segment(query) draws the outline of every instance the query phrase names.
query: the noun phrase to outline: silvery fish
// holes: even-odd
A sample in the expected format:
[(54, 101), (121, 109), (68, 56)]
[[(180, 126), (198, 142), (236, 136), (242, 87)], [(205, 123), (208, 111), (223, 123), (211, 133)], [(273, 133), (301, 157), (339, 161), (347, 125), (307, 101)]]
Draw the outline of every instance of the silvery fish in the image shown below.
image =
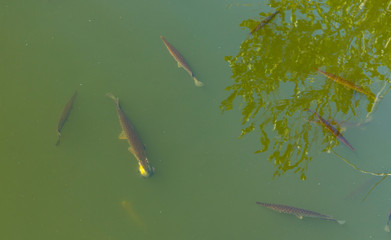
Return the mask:
[(60, 143), (61, 132), (64, 125), (67, 119), (72, 108), (73, 102), (77, 95), (77, 91), (75, 91), (75, 92), (69, 101), (68, 101), (63, 110), (58, 123), (57, 131), (58, 139), (56, 143), (56, 145), (57, 147)]
[(198, 80), (197, 79), (192, 71), (190, 67), (187, 63), (183, 57), (163, 36), (160, 36), (160, 37), (170, 53), (178, 63), (178, 67), (181, 67), (187, 71), (188, 73), (193, 79), (196, 86), (199, 87), (203, 86), (204, 84)]
[(150, 165), (146, 155), (145, 147), (141, 140), (141, 139), (136, 130), (121, 108), (119, 104), (119, 99), (115, 97), (111, 92), (106, 95), (111, 98), (115, 101), (118, 115), (122, 129), (122, 131), (119, 137), (121, 139), (128, 140), (130, 146), (128, 149), (135, 157), (139, 164), (139, 170), (142, 176), (147, 177), (152, 176), (153, 172), (153, 168)]
[(377, 98), (376, 97), (372, 92), (368, 91), (357, 85), (352, 82), (351, 82), (336, 75), (324, 71), (317, 69), (316, 69), (317, 71), (335, 82), (340, 84), (344, 86), (349, 89), (351, 89), (364, 94), (368, 96), (372, 99), (376, 101)]
[(278, 212), (282, 213), (291, 214), (297, 216), (300, 220), (304, 217), (309, 217), (323, 219), (327, 220), (334, 221), (340, 224), (344, 224), (346, 222), (343, 220), (338, 220), (330, 216), (329, 216), (312, 211), (294, 207), (285, 205), (268, 203), (256, 202), (258, 205), (263, 206)]

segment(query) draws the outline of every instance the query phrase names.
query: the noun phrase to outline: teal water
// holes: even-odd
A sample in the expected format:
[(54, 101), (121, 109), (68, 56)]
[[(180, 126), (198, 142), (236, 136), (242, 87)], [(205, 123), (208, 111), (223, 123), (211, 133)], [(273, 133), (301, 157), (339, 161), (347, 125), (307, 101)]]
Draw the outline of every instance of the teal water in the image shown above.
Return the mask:
[[(273, 179), (275, 169), (266, 154), (253, 154), (259, 147), (259, 135), (252, 133), (238, 139), (242, 128), (240, 107), (221, 114), (220, 104), (229, 95), (224, 89), (233, 83), (231, 69), (223, 57), (236, 55), (249, 31), (238, 26), (241, 21), (251, 18), (256, 19), (260, 11), (271, 12), (266, 1), (233, 2), (229, 1), (74, 1), (42, 0), (33, 2), (2, 0), (0, 11), (0, 24), (2, 31), (0, 38), (0, 74), (2, 85), (0, 89), (0, 145), (1, 159), (0, 164), (1, 210), (0, 239), (7, 239), (264, 239), (387, 239), (389, 234), (383, 230), (391, 205), (388, 179), (381, 183), (365, 201), (361, 201), (374, 181), (372, 177), (356, 171), (334, 155), (318, 151), (306, 170), (307, 181), (302, 181), (293, 171)], [(374, 115), (374, 120), (364, 127), (347, 130), (344, 134), (357, 149), (357, 153), (352, 153), (341, 144), (334, 149), (363, 168), (375, 172), (383, 172), (391, 168), (387, 153), (390, 128), (390, 97), (386, 95)], [(155, 168), (155, 175), (147, 179), (140, 177), (136, 160), (129, 152), (127, 142), (117, 139), (121, 129), (113, 101), (105, 96), (109, 91), (118, 96), (122, 106), (143, 139), (151, 165)], [(280, 214), (256, 205), (256, 201), (281, 203), (325, 213), (347, 221), (345, 225), (308, 218), (300, 220), (293, 216)], [(183, 69), (179, 69), (160, 39), (161, 34), (184, 55), (199, 80), (206, 84), (203, 88), (195, 87), (191, 78)], [(61, 146), (55, 147), (58, 119), (64, 106), (75, 90), (79, 92), (69, 117), (63, 128)]]

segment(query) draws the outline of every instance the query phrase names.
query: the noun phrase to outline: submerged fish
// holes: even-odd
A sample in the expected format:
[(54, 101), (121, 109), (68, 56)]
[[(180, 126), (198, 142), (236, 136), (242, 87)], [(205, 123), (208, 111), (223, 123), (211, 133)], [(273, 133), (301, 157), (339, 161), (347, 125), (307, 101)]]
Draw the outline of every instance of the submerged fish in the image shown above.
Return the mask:
[(253, 35), (255, 32), (259, 30), (271, 21), (279, 12), (280, 11), (277, 11), (267, 17), (263, 20), (260, 22), (259, 23), (250, 33), (250, 35)]
[(143, 221), (141, 221), (137, 214), (134, 211), (131, 202), (124, 200), (120, 202), (122, 203), (121, 204), (124, 210), (125, 210), (132, 220), (138, 227), (143, 228), (145, 229), (145, 225)]
[[(345, 199), (347, 199), (351, 200), (355, 198), (357, 198), (365, 192), (369, 192), (368, 193), (376, 186), (379, 181), (379, 178), (381, 182), (381, 176), (372, 176), (362, 183), (358, 184), (357, 185), (350, 193), (345, 196)], [(364, 199), (363, 200), (364, 202)]]
[(343, 220), (338, 220), (330, 216), (322, 214), (312, 211), (285, 205), (257, 202), (255, 202), (259, 205), (273, 210), (282, 213), (291, 214), (296, 216), (300, 219), (304, 218), (302, 217), (307, 217), (318, 218), (327, 220), (334, 221), (340, 224), (344, 224), (346, 222)]
[(347, 141), (339, 131), (323, 118), (316, 112), (313, 111), (309, 109), (305, 109), (308, 111), (312, 112), (318, 119), (323, 126), (335, 136), (335, 137), (341, 141), (352, 150), (355, 151), (355, 150), (351, 144)]
[(390, 232), (389, 224), (391, 219), (391, 212), (390, 210), (387, 222), (384, 229), (386, 232)]
[(374, 100), (376, 100), (376, 96), (372, 92), (368, 91), (357, 85), (347, 80), (333, 74), (322, 71), (323, 70), (316, 69), (317, 71), (330, 79), (344, 86), (349, 89), (351, 89), (364, 94), (368, 96)]
[(137, 160), (139, 164), (139, 170), (142, 176), (147, 177), (151, 176), (153, 173), (153, 169), (150, 165), (146, 155), (145, 147), (141, 140), (141, 139), (136, 130), (121, 108), (119, 103), (119, 99), (115, 97), (111, 92), (106, 95), (111, 98), (115, 101), (118, 115), (122, 129), (122, 131), (119, 137), (121, 139), (128, 140), (130, 146), (128, 149), (134, 156)]
[(204, 84), (198, 80), (197, 79), (192, 71), (190, 67), (187, 63), (183, 57), (163, 36), (160, 36), (160, 37), (170, 53), (178, 63), (178, 67), (181, 67), (187, 71), (188, 73), (193, 79), (196, 86), (199, 87), (203, 86)]
[(75, 91), (75, 92), (71, 98), (67, 103), (64, 108), (61, 114), (58, 124), (57, 131), (58, 139), (56, 143), (56, 145), (57, 147), (60, 143), (61, 132), (64, 125), (68, 117), (70, 112), (75, 98), (77, 94), (77, 91)]

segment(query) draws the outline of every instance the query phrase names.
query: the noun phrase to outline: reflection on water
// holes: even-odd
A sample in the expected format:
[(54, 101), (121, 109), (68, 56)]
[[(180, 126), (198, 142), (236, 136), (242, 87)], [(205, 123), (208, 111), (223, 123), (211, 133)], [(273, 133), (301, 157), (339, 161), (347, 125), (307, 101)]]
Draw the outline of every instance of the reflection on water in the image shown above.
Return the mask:
[[(302, 1), (271, 1), (270, 6), (280, 12), (274, 19), (244, 40), (241, 44), (239, 53), (235, 56), (228, 56), (224, 59), (230, 64), (234, 83), (225, 89), (231, 93), (221, 104), (220, 108), (224, 111), (232, 109), (235, 104), (235, 100), (240, 101), (242, 112), (242, 136), (255, 131), (260, 135), (260, 148), (256, 153), (266, 152), (276, 168), (275, 175), (279, 176), (289, 170), (299, 173), (301, 179), (306, 179), (306, 171), (317, 147), (321, 146), (324, 151), (328, 152), (339, 144), (340, 134), (312, 124), (313, 118), (304, 109), (311, 109), (324, 119), (354, 122), (358, 125), (369, 122), (376, 107), (389, 89), (390, 60), (389, 55), (390, 51), (389, 44), (391, 33), (387, 26), (391, 21), (391, 15), (386, 11), (387, 3), (382, 1), (350, 1), (342, 4), (338, 1)], [(250, 33), (260, 22), (249, 19), (239, 25), (246, 28)], [(261, 19), (267, 17), (271, 13), (260, 12)]]
[[(273, 2), (272, 10), (261, 1), (249, 7), (238, 4), (226, 9), (226, 4), (238, 1), (55, 1), (25, 2), (6, 0), (0, 9), (3, 27), (2, 56), (1, 123), (2, 160), (1, 164), (3, 220), (1, 239), (242, 239), (360, 239), (364, 236), (385, 240), (384, 228), (390, 207), (389, 177), (375, 189), (363, 205), (360, 199), (370, 189), (364, 188), (359, 197), (350, 201), (342, 199), (352, 190), (354, 182), (363, 182), (365, 176), (333, 155), (320, 153), (339, 141), (307, 108), (315, 112), (342, 134), (356, 150), (357, 154), (340, 142), (332, 150), (367, 171), (384, 171), (390, 168), (387, 152), (390, 128), (387, 97), (373, 106), (371, 99), (323, 76), (317, 69), (334, 74), (381, 97), (388, 91), (388, 83), (381, 75), (388, 76), (387, 59), (371, 56), (367, 66), (380, 63), (379, 74), (372, 76), (369, 67), (357, 65), (362, 52), (342, 54), (342, 46), (348, 42), (330, 41), (336, 36), (324, 34), (305, 21), (312, 12), (300, 13), (303, 4), (297, 5), (296, 20), (291, 18), (292, 6), (286, 10)], [(137, 172), (138, 166), (126, 148), (128, 143), (118, 141), (120, 127), (113, 103), (103, 95), (110, 91), (121, 97), (124, 107), (146, 144), (147, 153), (158, 173), (153, 178), (143, 179)], [(244, 97), (244, 137), (239, 141), (235, 137), (241, 129), (236, 110), (221, 115), (218, 107), (228, 92), (223, 90), (231, 79), (224, 56), (233, 54), (245, 37), (243, 58), (231, 59), (237, 82), (232, 87), (233, 99), (225, 101), (237, 110), (240, 96)], [(308, 218), (300, 220), (259, 207), (255, 201), (279, 203), (311, 210), (346, 220), (348, 225), (344, 226)], [(378, 23), (377, 11), (366, 16), (365, 50), (372, 49), (369, 44), (385, 44), (374, 53), (389, 55), (389, 32), (372, 31), (369, 19)], [(195, 88), (186, 72), (178, 68), (160, 38), (163, 34), (186, 59), (206, 87)], [(79, 93), (62, 131), (61, 146), (55, 147), (55, 130), (62, 110), (76, 88)], [(270, 154), (280, 167), (279, 174), (286, 173), (283, 178), (269, 179), (276, 169), (270, 162), (258, 160), (261, 156)], [(237, 27), (239, 21), (257, 15), (261, 7), (263, 12), (244, 31)], [(249, 36), (250, 31), (277, 10), (281, 11), (272, 20)], [(294, 170), (306, 167), (307, 162), (311, 171), (304, 172), (309, 181), (300, 181)], [(362, 14), (383, 6), (379, 4), (372, 9), (368, 0), (357, 13)], [(335, 4), (323, 8), (331, 12), (350, 11)], [(266, 152), (255, 155), (256, 145), (267, 145)], [(337, 20), (326, 14), (325, 24), (336, 24)], [(306, 152), (314, 161), (299, 161)], [(323, 21), (317, 12), (314, 23)], [(360, 78), (358, 69), (365, 72), (366, 78)], [(302, 32), (314, 32), (311, 38)], [(372, 34), (377, 34), (378, 40), (371, 40)], [(388, 16), (380, 16), (383, 24)], [(259, 143), (256, 134), (263, 136)], [(350, 158), (355, 154), (362, 159)]]

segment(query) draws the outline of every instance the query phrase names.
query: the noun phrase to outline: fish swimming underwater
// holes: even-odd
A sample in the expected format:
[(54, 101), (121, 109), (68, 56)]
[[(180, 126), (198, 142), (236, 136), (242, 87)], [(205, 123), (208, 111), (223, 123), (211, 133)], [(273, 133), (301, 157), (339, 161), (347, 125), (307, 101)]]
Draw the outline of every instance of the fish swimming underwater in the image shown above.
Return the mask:
[(71, 98), (67, 103), (64, 108), (61, 114), (58, 124), (57, 131), (58, 139), (56, 143), (56, 145), (57, 147), (60, 143), (61, 132), (64, 125), (68, 117), (73, 105), (73, 103), (77, 95), (77, 91), (75, 91), (75, 92)]
[(309, 109), (305, 109), (308, 111), (313, 113), (318, 119), (323, 126), (334, 135), (337, 139), (341, 141), (348, 147), (353, 151), (355, 151), (355, 150), (351, 144), (346, 140), (340, 132), (327, 121), (316, 112), (313, 111)]
[(139, 164), (139, 170), (142, 176), (147, 177), (152, 176), (153, 172), (153, 168), (151, 167), (147, 158), (145, 149), (144, 145), (141, 140), (141, 139), (136, 130), (121, 108), (119, 103), (119, 99), (115, 97), (111, 92), (106, 95), (111, 98), (115, 101), (118, 115), (122, 129), (122, 131), (119, 137), (121, 139), (127, 140), (130, 146), (128, 149), (134, 156), (137, 160)]
[(391, 210), (389, 213), (387, 222), (384, 229), (386, 232), (390, 232), (389, 224), (391, 219)]
[(297, 216), (300, 220), (304, 217), (318, 218), (321, 219), (328, 220), (336, 222), (340, 224), (343, 224), (347, 221), (342, 220), (338, 220), (330, 216), (319, 213), (312, 211), (294, 207), (285, 205), (257, 202), (255, 202), (259, 205), (273, 210), (282, 213), (291, 214)]
[(145, 225), (144, 223), (134, 211), (132, 204), (130, 201), (123, 200), (122, 202), (121, 200), (121, 205), (123, 208), (127, 213), (132, 220), (138, 227), (144, 229), (145, 231)]
[(160, 36), (160, 37), (170, 53), (178, 63), (178, 67), (182, 67), (185, 71), (187, 71), (189, 75), (193, 78), (195, 85), (198, 87), (204, 86), (204, 84), (196, 78), (190, 67), (185, 60), (181, 54), (162, 36)]
[(362, 93), (370, 97), (371, 99), (376, 100), (376, 95), (371, 92), (366, 90), (359, 86), (343, 78), (330, 73), (322, 71), (323, 70), (316, 69), (317, 71), (335, 82), (340, 84), (344, 86), (349, 89)]
[(264, 19), (260, 22), (259, 23), (249, 34), (249, 35), (253, 35), (254, 33), (262, 28), (272, 20), (279, 12), (280, 11), (277, 11), (275, 12)]

